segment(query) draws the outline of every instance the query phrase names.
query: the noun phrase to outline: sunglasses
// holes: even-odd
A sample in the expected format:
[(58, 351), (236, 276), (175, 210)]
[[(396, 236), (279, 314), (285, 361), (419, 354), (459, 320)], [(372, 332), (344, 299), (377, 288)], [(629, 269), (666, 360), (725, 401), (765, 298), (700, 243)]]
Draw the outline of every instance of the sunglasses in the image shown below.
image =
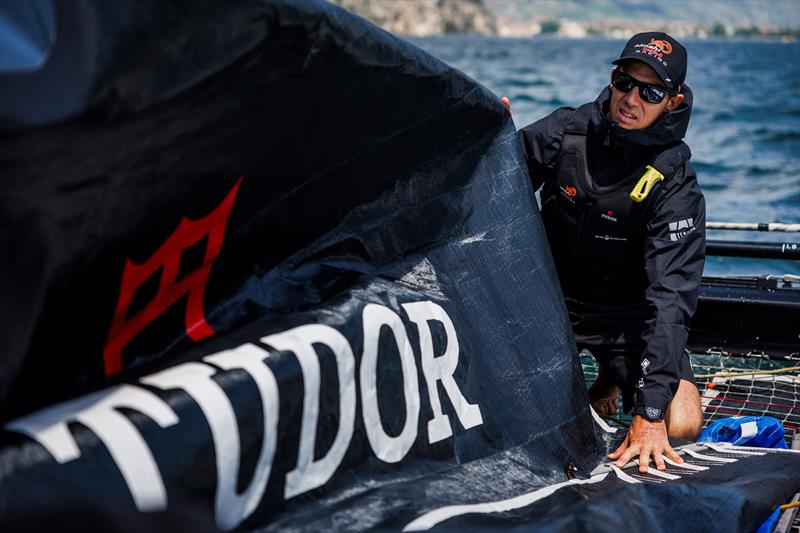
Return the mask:
[(640, 97), (645, 101), (652, 104), (658, 104), (669, 94), (675, 94), (660, 86), (641, 82), (619, 71), (615, 71), (612, 81), (613, 87), (625, 93), (630, 92), (635, 86), (639, 88)]

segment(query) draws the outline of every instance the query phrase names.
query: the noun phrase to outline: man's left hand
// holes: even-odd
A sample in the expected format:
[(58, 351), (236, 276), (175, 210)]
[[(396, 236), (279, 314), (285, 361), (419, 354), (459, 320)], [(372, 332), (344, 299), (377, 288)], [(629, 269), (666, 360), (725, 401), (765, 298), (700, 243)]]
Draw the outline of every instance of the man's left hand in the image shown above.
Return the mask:
[(504, 96), (500, 99), (502, 104), (506, 107), (509, 113), (509, 115), (512, 115), (510, 99)]
[(664, 454), (673, 461), (680, 464), (684, 461), (677, 455), (671, 447), (668, 440), (666, 425), (663, 420), (652, 422), (642, 417), (637, 415), (633, 420), (627, 435), (622, 444), (612, 453), (607, 457), (616, 461), (615, 465), (621, 468), (638, 455), (639, 459), (639, 473), (647, 473), (649, 461), (652, 456), (658, 470), (665, 470), (666, 466), (663, 458)]

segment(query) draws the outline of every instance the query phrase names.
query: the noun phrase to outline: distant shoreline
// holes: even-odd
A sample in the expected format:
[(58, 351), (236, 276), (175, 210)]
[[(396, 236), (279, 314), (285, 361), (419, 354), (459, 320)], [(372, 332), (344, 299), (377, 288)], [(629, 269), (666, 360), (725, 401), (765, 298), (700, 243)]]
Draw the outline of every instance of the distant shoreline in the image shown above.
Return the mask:
[[(663, 18), (663, 9), (655, 9), (662, 16), (641, 18), (611, 17), (588, 19), (564, 15), (577, 5), (593, 7), (596, 12), (601, 6), (590, 0), (581, 0), (582, 4), (577, 4), (577, 0), (562, 0), (566, 6), (562, 11), (546, 9), (531, 17), (532, 9), (513, 13), (495, 1), (481, 0), (341, 0), (332, 1), (394, 34), (409, 37), (428, 37), (458, 35), (476, 35), (505, 38), (545, 38), (550, 36), (569, 39), (597, 38), (622, 40), (642, 31), (663, 31), (679, 39), (760, 40), (791, 42), (800, 39), (800, 29), (795, 13), (788, 19), (765, 22), (759, 17), (746, 17), (736, 23), (708, 19), (708, 13), (701, 17), (679, 20)], [(520, 0), (516, 8), (532, 7), (533, 3)], [(706, 0), (710, 9), (720, 3)], [(610, 4), (604, 7), (613, 7), (613, 0)]]
[[(411, 34), (407, 35), (401, 34), (396, 34), (397, 36), (408, 39), (435, 39), (468, 38), (502, 40), (554, 40), (577, 41), (605, 40), (626, 42), (627, 37), (623, 37), (608, 35), (595, 34), (579, 37), (554, 34), (539, 34), (527, 36), (514, 36), (488, 35), (472, 33), (443, 33), (441, 34), (420, 36)], [(681, 41), (726, 42), (769, 42), (785, 44), (792, 44), (800, 41), (800, 36), (777, 36), (769, 35), (747, 36), (734, 36), (730, 37), (720, 36), (712, 36), (706, 37), (694, 35), (681, 36)]]

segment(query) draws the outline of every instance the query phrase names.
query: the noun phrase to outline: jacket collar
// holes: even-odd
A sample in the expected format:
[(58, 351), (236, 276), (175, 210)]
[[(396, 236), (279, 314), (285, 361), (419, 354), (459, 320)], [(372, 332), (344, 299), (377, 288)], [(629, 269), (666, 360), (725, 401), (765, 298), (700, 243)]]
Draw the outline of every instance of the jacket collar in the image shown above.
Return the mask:
[(610, 97), (610, 88), (606, 86), (594, 103), (591, 121), (594, 131), (607, 135), (616, 144), (643, 146), (658, 146), (674, 144), (682, 140), (686, 134), (693, 104), (693, 95), (688, 85), (684, 84), (684, 100), (678, 108), (671, 112), (665, 113), (650, 127), (642, 130), (628, 130), (620, 127), (616, 122), (612, 122), (607, 119), (606, 114)]

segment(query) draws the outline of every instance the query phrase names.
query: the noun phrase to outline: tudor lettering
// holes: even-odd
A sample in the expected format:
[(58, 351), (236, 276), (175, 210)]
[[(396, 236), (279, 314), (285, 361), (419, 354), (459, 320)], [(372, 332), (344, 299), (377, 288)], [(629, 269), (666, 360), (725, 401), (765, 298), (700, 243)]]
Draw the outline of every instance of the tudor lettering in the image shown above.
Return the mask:
[(167, 498), (161, 474), (149, 448), (134, 424), (117, 409), (125, 408), (140, 412), (156, 422), (162, 429), (178, 423), (178, 417), (170, 407), (151, 392), (131, 385), (120, 385), (59, 404), (8, 423), (4, 429), (24, 434), (42, 444), (60, 464), (80, 459), (81, 452), (68, 426), (73, 421), (82, 423), (97, 435), (109, 451), (128, 487), (138, 510), (144, 512), (163, 511), (167, 506)]
[(223, 390), (211, 377), (217, 372), (211, 366), (192, 362), (177, 366), (142, 379), (142, 383), (164, 389), (180, 388), (189, 394), (200, 407), (210, 426), (214, 445), (216, 451), (217, 481), (215, 500), (215, 515), (217, 526), (224, 530), (233, 529), (252, 513), (260, 502), (266, 487), (276, 449), (279, 395), (277, 382), (271, 370), (263, 361), (269, 356), (266, 351), (251, 344), (245, 344), (233, 350), (227, 350), (203, 359), (225, 370), (240, 369), (246, 371), (256, 385), (261, 399), (264, 428), (260, 452), (254, 473), (247, 488), (240, 495), (237, 490), (240, 459), (241, 454), (238, 425), (233, 407)]
[[(281, 397), (269, 350), (251, 342), (146, 376), (139, 381), (144, 385), (157, 388), (172, 398), (185, 393), (198, 406), (208, 430), (184, 434), (204, 435), (210, 429), (216, 467), (216, 483), (214, 513), (217, 526), (223, 531), (237, 528), (260, 507), (273, 471), (273, 461), (283, 445), (296, 446), (296, 464), (283, 479), (283, 498), (288, 499), (327, 484), (335, 475), (351, 445), (359, 411), (372, 455), (387, 463), (402, 462), (419, 438), (420, 428), (427, 426), (427, 441), (434, 444), (452, 436), (456, 426), (444, 409), (447, 405), (464, 431), (484, 423), (479, 405), (470, 402), (453, 376), (459, 363), (460, 349), (455, 327), (444, 309), (429, 300), (400, 305), (411, 323), (405, 323), (400, 314), (383, 305), (367, 304), (362, 311), (363, 350), (357, 358), (348, 339), (332, 326), (311, 323), (259, 339), (272, 349), (291, 353), (300, 366), (302, 377), (302, 402), (283, 400), (287, 412), (280, 414)], [(109, 452), (131, 494), (136, 508), (142, 512), (162, 511), (168, 507), (167, 491), (158, 465), (170, 459), (154, 457), (147, 441), (154, 439), (153, 424), (137, 425), (120, 408), (140, 412), (163, 429), (182, 423), (196, 423), (196, 417), (181, 421), (165, 400), (141, 386), (121, 385), (51, 407), (8, 423), (5, 429), (22, 433), (42, 444), (60, 464), (78, 460), (82, 453), (68, 424), (77, 420), (97, 435)], [(405, 423), (399, 435), (388, 435), (378, 407), (378, 356), (382, 328), (390, 333), (400, 358), (401, 374), (390, 378), (402, 380), (403, 397), (396, 407), (405, 411)], [(263, 420), (263, 435), (256, 445), (242, 438), (235, 408), (242, 403), (231, 401), (231, 371), (255, 383)], [(339, 407), (337, 427), (319, 427), (320, 395), (323, 373), (316, 347), (324, 344), (334, 355)], [(279, 417), (284, 416), (284, 424), (299, 424), (299, 441), (295, 443), (278, 440)], [(426, 386), (432, 417), (423, 425), (421, 419), (420, 370)], [(316, 450), (319, 431), (336, 431), (325, 450)], [(407, 331), (416, 327), (420, 344), (413, 347)], [(436, 349), (431, 324), (443, 335)], [(239, 472), (242, 463), (252, 464), (253, 472)], [(357, 408), (356, 390), (361, 390), (361, 410)], [(187, 443), (205, 449), (205, 440)], [(254, 462), (243, 457), (257, 455)]]

